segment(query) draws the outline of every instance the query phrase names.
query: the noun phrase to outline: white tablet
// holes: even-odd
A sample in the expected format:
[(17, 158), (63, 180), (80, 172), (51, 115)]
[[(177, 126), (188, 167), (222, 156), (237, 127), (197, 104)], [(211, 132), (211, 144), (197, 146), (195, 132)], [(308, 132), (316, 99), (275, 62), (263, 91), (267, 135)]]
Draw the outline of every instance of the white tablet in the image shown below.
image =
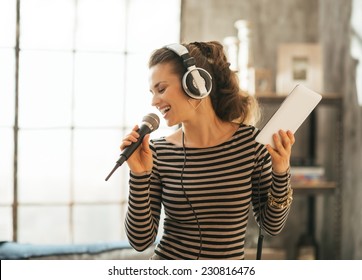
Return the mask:
[(256, 141), (263, 144), (270, 144), (274, 149), (274, 142), (272, 138), (273, 134), (278, 132), (281, 129), (285, 131), (289, 130), (295, 133), (300, 126), (322, 99), (322, 95), (302, 85), (298, 84), (295, 87), (285, 99), (275, 113), (261, 130), (257, 136)]

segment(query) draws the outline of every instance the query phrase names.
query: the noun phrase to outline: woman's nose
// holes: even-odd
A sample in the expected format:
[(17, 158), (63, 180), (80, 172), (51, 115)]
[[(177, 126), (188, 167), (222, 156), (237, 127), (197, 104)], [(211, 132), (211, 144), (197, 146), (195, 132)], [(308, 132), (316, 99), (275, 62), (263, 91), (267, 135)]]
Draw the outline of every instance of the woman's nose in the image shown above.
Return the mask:
[(157, 106), (159, 103), (160, 99), (157, 94), (153, 94), (151, 102), (151, 105), (157, 107)]

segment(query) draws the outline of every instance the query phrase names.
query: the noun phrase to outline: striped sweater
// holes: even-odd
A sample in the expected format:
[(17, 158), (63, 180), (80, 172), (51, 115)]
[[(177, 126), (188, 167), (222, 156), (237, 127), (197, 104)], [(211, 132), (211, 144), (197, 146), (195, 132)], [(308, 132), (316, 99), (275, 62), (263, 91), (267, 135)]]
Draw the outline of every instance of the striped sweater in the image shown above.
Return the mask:
[(290, 208), (279, 209), (268, 206), (267, 199), (268, 191), (275, 197), (286, 197), (290, 174), (274, 174), (271, 169), (271, 158), (265, 147), (255, 142), (255, 137), (259, 130), (252, 126), (241, 125), (231, 139), (217, 146), (205, 148), (185, 148), (177, 146), (169, 142), (164, 138), (155, 139), (150, 141), (150, 147), (153, 153), (154, 168), (150, 174), (140, 175), (130, 174), (130, 182), (129, 205), (125, 223), (127, 235), (130, 243), (137, 251), (143, 251), (154, 243), (158, 232), (161, 208), (164, 207), (165, 216), (162, 237), (155, 250), (157, 255), (165, 259), (244, 259), (244, 244), (250, 206), (251, 203), (254, 216), (258, 224), (261, 218), (263, 230), (273, 236), (278, 234), (285, 225)]

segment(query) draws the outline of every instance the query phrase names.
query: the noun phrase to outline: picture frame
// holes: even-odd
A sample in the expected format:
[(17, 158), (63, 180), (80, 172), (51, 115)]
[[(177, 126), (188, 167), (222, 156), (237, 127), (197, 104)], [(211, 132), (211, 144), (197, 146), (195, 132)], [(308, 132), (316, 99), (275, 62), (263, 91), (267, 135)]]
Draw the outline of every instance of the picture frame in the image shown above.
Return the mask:
[(279, 45), (278, 49), (277, 64), (276, 95), (287, 95), (297, 84), (301, 84), (317, 92), (322, 93), (323, 91), (323, 70), (322, 49), (320, 44), (312, 43), (288, 43)]
[(256, 68), (255, 71), (254, 75), (255, 75), (254, 79), (255, 87), (255, 95), (258, 96), (267, 96), (274, 95), (273, 88), (273, 78), (272, 71), (271, 69), (261, 68)]

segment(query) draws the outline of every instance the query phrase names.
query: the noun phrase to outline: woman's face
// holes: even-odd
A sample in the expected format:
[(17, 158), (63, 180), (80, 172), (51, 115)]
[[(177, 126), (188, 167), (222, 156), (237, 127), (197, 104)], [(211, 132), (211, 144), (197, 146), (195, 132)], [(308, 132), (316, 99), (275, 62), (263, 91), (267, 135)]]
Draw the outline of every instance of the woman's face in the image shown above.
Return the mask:
[(152, 99), (152, 106), (154, 106), (160, 111), (168, 126), (176, 125), (188, 119), (190, 110), (189, 105), (188, 98), (182, 89), (180, 77), (176, 74), (172, 72), (172, 65), (169, 63), (162, 63), (151, 67), (150, 70), (149, 85), (150, 83), (150, 90), (153, 96)]

